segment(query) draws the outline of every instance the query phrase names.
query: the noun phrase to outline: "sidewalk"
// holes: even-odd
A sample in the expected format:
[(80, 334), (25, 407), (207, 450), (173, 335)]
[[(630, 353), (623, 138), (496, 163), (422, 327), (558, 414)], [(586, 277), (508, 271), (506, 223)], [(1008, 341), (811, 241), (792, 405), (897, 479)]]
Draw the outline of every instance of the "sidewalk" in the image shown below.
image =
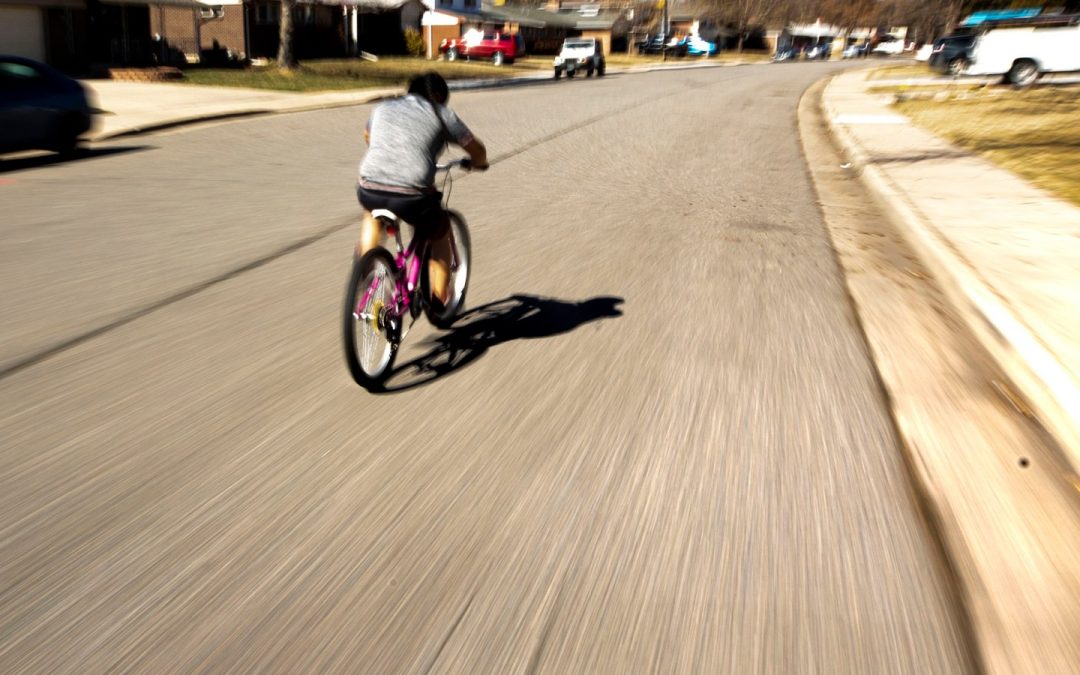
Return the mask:
[[(850, 270), (848, 282), (885, 388), (923, 512), (945, 550), (970, 627), (979, 672), (1018, 674), (1074, 673), (1080, 660), (1080, 566), (1075, 552), (1080, 530), (1077, 426), (1080, 311), (1080, 211), (994, 165), (917, 128), (890, 108), (891, 96), (870, 94), (865, 70), (840, 74), (824, 90), (820, 107), (847, 160), (830, 157), (830, 169), (838, 173), (846, 160), (864, 181), (853, 193), (870, 191), (890, 218), (890, 229), (903, 236), (932, 277), (933, 294)], [(994, 378), (1005, 377), (1034, 408), (1034, 416), (1056, 443), (1014, 411), (1005, 413), (1008, 388)], [(1005, 376), (980, 371), (981, 347), (996, 361)], [(840, 258), (869, 247), (854, 240), (841, 241)], [(937, 307), (936, 288), (944, 292), (947, 307)], [(1023, 412), (1025, 402), (1011, 401)]]
[[(89, 136), (91, 142), (211, 120), (254, 115), (324, 109), (363, 104), (401, 93), (401, 88), (375, 88), (307, 93), (300, 93), (269, 90), (159, 83), (126, 82), (106, 80), (87, 80), (82, 83), (93, 91), (97, 106), (108, 113), (100, 116), (96, 128)], [(552, 80), (552, 73), (546, 70), (508, 78), (450, 81), (451, 91), (529, 85)], [(748, 65), (752, 62), (693, 62), (686, 63), (638, 66), (627, 68), (608, 68), (609, 74), (633, 74), (663, 70), (727, 67)]]
[(1033, 408), (1037, 418), (1063, 449), (1075, 473), (1080, 473), (1080, 214), (1079, 209), (1044, 192), (1012, 174), (913, 125), (889, 107), (893, 96), (869, 94), (867, 90), (880, 82), (865, 80), (867, 70), (841, 74), (827, 86), (822, 100), (827, 118), (854, 166), (897, 219), (922, 256), (927, 259), (957, 309)]

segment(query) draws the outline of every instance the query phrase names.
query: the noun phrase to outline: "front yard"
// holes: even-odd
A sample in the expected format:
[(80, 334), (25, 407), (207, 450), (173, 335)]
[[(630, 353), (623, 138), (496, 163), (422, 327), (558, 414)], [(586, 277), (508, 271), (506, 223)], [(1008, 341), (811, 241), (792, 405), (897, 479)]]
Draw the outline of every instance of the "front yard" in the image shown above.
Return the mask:
[(957, 93), (944, 100), (922, 100), (915, 98), (897, 101), (896, 107), (919, 125), (961, 146), (981, 154), (1038, 185), (1080, 205), (1080, 124), (1080, 85), (1044, 85), (1029, 90), (1019, 91), (1004, 87), (989, 87), (969, 92)]
[[(304, 61), (295, 71), (285, 72), (273, 66), (243, 68), (195, 68), (184, 71), (183, 83), (200, 85), (255, 88), (302, 92), (401, 86), (418, 73), (435, 70), (449, 80), (483, 78), (503, 78), (552, 69), (552, 56), (529, 56), (518, 60), (512, 65), (496, 66), (480, 61), (460, 61), (450, 62), (410, 57), (381, 57), (377, 62), (358, 59)], [(661, 56), (643, 56), (612, 53), (607, 59), (609, 69), (658, 64), (662, 62)], [(712, 62), (768, 60), (768, 57), (750, 53), (743, 54), (726, 53), (707, 59)], [(703, 57), (668, 57), (667, 63), (694, 63), (704, 61)]]

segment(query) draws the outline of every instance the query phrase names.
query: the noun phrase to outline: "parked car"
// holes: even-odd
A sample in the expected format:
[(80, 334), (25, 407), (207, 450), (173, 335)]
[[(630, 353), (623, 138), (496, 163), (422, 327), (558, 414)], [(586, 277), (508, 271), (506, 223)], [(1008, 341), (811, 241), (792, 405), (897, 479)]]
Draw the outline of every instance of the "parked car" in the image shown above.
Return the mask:
[(811, 46), (806, 52), (805, 57), (808, 60), (827, 60), (830, 58), (832, 50), (832, 44), (829, 42)]
[(699, 36), (693, 35), (685, 39), (685, 47), (687, 55), (709, 56), (714, 55), (719, 51), (716, 43), (705, 40)]
[(1049, 73), (1080, 71), (1080, 14), (1039, 18), (1011, 23), (1005, 22), (989, 24), (987, 29), (977, 36), (970, 52), (970, 60), (963, 72), (968, 75), (1002, 75), (1006, 81), (1018, 87), (1030, 87), (1042, 74)]
[(454, 61), (460, 58), (471, 59), (489, 59), (495, 65), (501, 65), (505, 63), (511, 63), (517, 58), (525, 54), (525, 47), (523, 38), (519, 34), (472, 31), (461, 38), (444, 40), (440, 44), (440, 52), (449, 61)]
[(42, 63), (22, 57), (0, 55), (0, 153), (40, 149), (61, 152), (69, 152), (77, 149), (80, 136), (91, 129), (96, 111), (85, 88), (75, 80)]
[(672, 38), (663, 33), (659, 33), (639, 43), (639, 52), (643, 54), (659, 54), (663, 52)]
[(952, 34), (936, 40), (933, 44), (928, 64), (930, 68), (955, 76), (961, 75), (971, 61), (971, 50), (974, 45), (976, 37), (974, 34)]
[(799, 51), (797, 49), (788, 47), (790, 48), (778, 49), (774, 55), (772, 61), (776, 63), (796, 61), (800, 55)]
[(893, 35), (887, 35), (882, 36), (878, 44), (873, 47), (872, 52), (874, 54), (885, 56), (893, 56), (902, 54), (905, 49), (905, 41)]
[(861, 58), (866, 57), (869, 51), (869, 43), (863, 43), (861, 44), (853, 44), (849, 45), (842, 51), (842, 59)]
[(603, 42), (596, 38), (566, 38), (559, 53), (555, 58), (553, 63), (555, 79), (559, 79), (565, 73), (568, 78), (573, 78), (577, 72), (585, 71), (587, 77), (591, 77), (594, 73), (598, 76), (604, 76), (606, 68), (606, 63), (603, 51)]

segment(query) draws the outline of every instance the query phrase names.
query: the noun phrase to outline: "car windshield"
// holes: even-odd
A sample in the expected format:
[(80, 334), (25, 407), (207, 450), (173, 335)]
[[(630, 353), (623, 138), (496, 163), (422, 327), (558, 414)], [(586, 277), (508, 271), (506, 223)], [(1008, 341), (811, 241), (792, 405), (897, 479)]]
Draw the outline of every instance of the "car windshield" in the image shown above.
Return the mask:
[(564, 44), (564, 48), (574, 49), (581, 48), (591, 48), (594, 44), (590, 41), (565, 41)]

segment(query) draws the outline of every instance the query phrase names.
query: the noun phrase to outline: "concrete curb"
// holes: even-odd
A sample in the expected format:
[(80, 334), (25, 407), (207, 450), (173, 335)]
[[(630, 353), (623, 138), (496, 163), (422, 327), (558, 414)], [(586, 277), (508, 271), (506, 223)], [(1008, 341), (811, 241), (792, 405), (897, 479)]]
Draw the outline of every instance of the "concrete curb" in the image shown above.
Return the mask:
[(875, 197), (887, 210), (920, 256), (931, 268), (950, 302), (975, 336), (1001, 368), (1033, 410), (1038, 420), (1054, 439), (1075, 474), (1080, 474), (1080, 383), (1075, 382), (1068, 370), (1013, 311), (1005, 300), (979, 276), (978, 270), (955, 249), (933, 224), (911, 203), (902, 187), (896, 184), (870, 160), (865, 149), (843, 125), (836, 122), (838, 112), (830, 101), (831, 80), (822, 94), (822, 107), (831, 132), (840, 144), (843, 153)]
[[(234, 110), (198, 115), (183, 116), (146, 125), (126, 127), (104, 133), (88, 135), (88, 141), (98, 142), (129, 137), (203, 123), (266, 115), (316, 111), (369, 104), (388, 98), (387, 89), (371, 90), (370, 95), (358, 95), (355, 99), (318, 103), (299, 102), (295, 105), (276, 107), (259, 106), (241, 107)], [(549, 72), (508, 78), (473, 80), (458, 80), (449, 82), (450, 91), (464, 91), (534, 85), (555, 81)], [(682, 64), (610, 69), (606, 72), (615, 75), (629, 75), (669, 70), (678, 70), (731, 67), (756, 64), (754, 62), (739, 62)]]

